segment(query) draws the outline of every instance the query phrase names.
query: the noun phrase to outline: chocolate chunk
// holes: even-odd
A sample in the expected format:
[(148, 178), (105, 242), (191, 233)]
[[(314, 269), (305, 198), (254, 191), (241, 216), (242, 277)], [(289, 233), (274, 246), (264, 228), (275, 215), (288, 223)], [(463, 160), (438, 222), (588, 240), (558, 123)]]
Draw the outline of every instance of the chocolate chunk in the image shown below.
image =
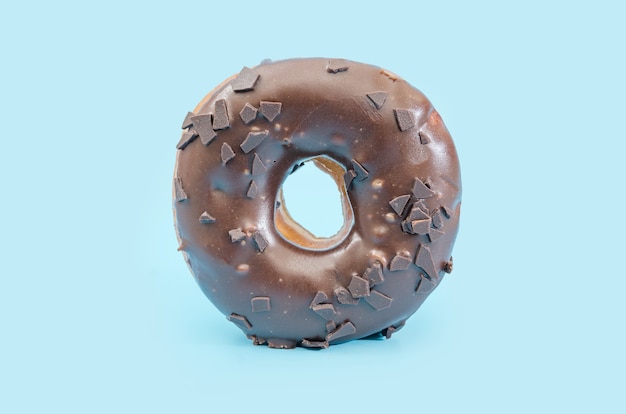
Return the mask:
[(208, 114), (200, 114), (192, 117), (193, 126), (195, 130), (199, 135), (203, 144), (203, 145), (207, 146), (216, 137), (216, 133), (213, 129), (213, 117), (210, 113)]
[(383, 272), (381, 263), (376, 262), (364, 272), (363, 278), (369, 280), (371, 286), (382, 283), (384, 280)]
[(318, 315), (327, 321), (332, 319), (335, 316), (336, 312), (334, 306), (331, 304), (317, 304), (319, 305), (314, 305), (311, 309)]
[(387, 96), (387, 93), (382, 91), (379, 91), (375, 92), (367, 93), (366, 95), (374, 105), (377, 109), (381, 109), (386, 100)]
[(389, 202), (389, 204), (396, 213), (398, 216), (402, 216), (404, 209), (406, 206), (411, 196), (409, 194), (396, 197)]
[(232, 313), (226, 318), (230, 321), (234, 323), (240, 327), (245, 329), (249, 331), (252, 327), (252, 326), (245, 316), (239, 315), (235, 313)]
[(176, 177), (174, 180), (175, 188), (175, 194), (176, 200), (177, 202), (181, 202), (187, 200), (188, 198), (183, 188), (182, 182), (181, 178)]
[(261, 296), (257, 297), (252, 297), (251, 302), (252, 312), (266, 312), (271, 310), (271, 306), (270, 299), (269, 297)]
[(435, 193), (430, 189), (418, 178), (416, 178), (412, 192), (416, 198), (421, 199), (425, 199), (433, 196)]
[(394, 109), (394, 112), (398, 126), (401, 131), (405, 131), (414, 127), (415, 125), (415, 119), (414, 115), (411, 111), (404, 109)]
[(427, 278), (427, 276), (423, 274), (420, 274), (420, 279), (419, 277), (418, 283), (415, 290), (418, 293), (428, 293), (433, 291), (435, 287), (435, 286), (434, 282)]
[(176, 144), (176, 148), (180, 150), (184, 150), (186, 146), (187, 146), (199, 135), (194, 131), (190, 131), (192, 132), (186, 132), (182, 133), (181, 137), (177, 145)]
[(372, 290), (369, 296), (365, 297), (364, 300), (371, 306), (378, 311), (385, 309), (390, 307), (393, 299), (384, 294), (376, 290)]
[(246, 197), (250, 199), (254, 199), (256, 196), (258, 189), (257, 191), (257, 186), (254, 180), (251, 181), (246, 194)]
[(310, 308), (323, 302), (329, 299), (325, 292), (319, 291), (318, 291), (315, 296), (310, 305)]
[(321, 341), (309, 339), (304, 339), (300, 342), (300, 346), (307, 348), (322, 349), (327, 349), (329, 346), (328, 341), (325, 340)]
[(246, 335), (248, 339), (252, 340), (253, 345), (257, 346), (258, 345), (263, 345), (267, 343), (267, 341), (263, 338), (258, 337), (255, 335)]
[(364, 180), (369, 176), (369, 172), (357, 161), (353, 159), (351, 161), (353, 166), (356, 173), (356, 177), (359, 181), (363, 181)]
[(246, 103), (243, 108), (239, 113), (240, 117), (242, 120), (246, 125), (250, 123), (255, 120), (258, 112), (257, 108), (248, 103)]
[(420, 235), (425, 235), (429, 233), (432, 221), (429, 217), (428, 219), (416, 220), (411, 221), (411, 229), (413, 233)]
[(257, 231), (257, 232), (254, 233), (252, 237), (256, 245), (258, 251), (262, 253), (264, 252), (268, 245), (267, 241), (263, 235)]
[(261, 75), (254, 71), (249, 68), (244, 66), (243, 68), (237, 76), (231, 83), (232, 89), (236, 92), (242, 92), (246, 91), (253, 90), (255, 85)]
[(440, 208), (443, 213), (445, 217), (449, 219), (450, 218), (453, 216), (453, 211), (449, 208), (446, 206), (444, 205), (440, 207)]
[(342, 59), (333, 59), (328, 61), (326, 68), (327, 72), (330, 73), (334, 74), (347, 71), (349, 68), (346, 61)]
[(407, 256), (399, 254), (396, 254), (392, 260), (391, 261), (389, 267), (390, 271), (399, 271), (408, 269), (412, 262), (411, 258)]
[(369, 281), (358, 276), (354, 275), (352, 278), (348, 288), (353, 298), (359, 298), (367, 296), (370, 294), (370, 290)]
[(433, 242), (439, 238), (445, 233), (441, 231), (436, 229), (430, 229), (428, 235), (430, 242)]
[(424, 131), (421, 131), (417, 134), (419, 134), (420, 143), (424, 145), (425, 145), (431, 142), (431, 140), (429, 137)]
[(246, 233), (243, 232), (241, 228), (238, 228), (230, 230), (228, 232), (232, 243), (240, 242), (246, 238)]
[(430, 249), (424, 245), (419, 245), (415, 261), (415, 264), (422, 269), (431, 280), (435, 281), (439, 279), (439, 275), (436, 269), (432, 255)]
[(333, 321), (335, 320), (328, 320), (325, 327), (326, 328), (326, 332), (332, 332), (336, 327), (336, 323)]
[(433, 227), (438, 229), (442, 227), (443, 225), (443, 220), (441, 216), (440, 210), (436, 210), (431, 213), (432, 223)]
[(451, 256), (449, 261), (448, 261), (444, 263), (443, 268), (444, 272), (448, 273), (449, 274), (452, 272), (453, 268), (453, 260), (452, 256)]
[(277, 102), (260, 101), (260, 107), (259, 111), (267, 120), (271, 122), (279, 115), (281, 111), (282, 103)]
[(217, 220), (206, 211), (204, 211), (199, 218), (200, 223), (205, 224), (212, 223), (216, 221)]
[(226, 102), (223, 98), (215, 102), (215, 112), (213, 120), (213, 124), (212, 128), (215, 130), (220, 130), (225, 129), (230, 127), (230, 125)]
[(252, 176), (257, 176), (262, 174), (266, 172), (267, 170), (266, 166), (264, 164), (255, 152), (254, 156), (251, 171)]
[(390, 339), (393, 333), (397, 332), (405, 326), (406, 321), (403, 321), (399, 323), (388, 327), (384, 329), (381, 333), (383, 333), (381, 334), (387, 338), (385, 339)]
[(222, 145), (221, 150), (221, 155), (222, 165), (224, 165), (229, 161), (235, 157), (235, 154), (232, 148), (228, 143), (224, 142)]
[(292, 349), (296, 347), (298, 343), (297, 341), (289, 339), (275, 338), (268, 338), (267, 340), (267, 344), (269, 348), (284, 349)]
[(345, 187), (348, 191), (349, 190), (354, 179), (356, 178), (357, 174), (354, 170), (348, 170), (344, 175), (344, 181)]
[(254, 149), (261, 144), (264, 139), (269, 135), (269, 131), (266, 130), (262, 131), (257, 131), (249, 132), (244, 140), (240, 146), (244, 153), (248, 153)]
[(342, 324), (338, 326), (335, 330), (328, 334), (325, 339), (329, 342), (349, 335), (356, 333), (356, 328), (352, 322), (347, 321)]
[(184, 129), (189, 127), (192, 126), (193, 122), (191, 119), (191, 118), (196, 115), (192, 112), (188, 112), (182, 124), (181, 129)]
[(421, 208), (420, 204), (416, 203), (414, 203), (408, 215), (406, 220), (410, 222), (414, 221), (415, 220), (419, 220), (430, 219), (430, 216)]
[(359, 300), (360, 299), (354, 299), (349, 291), (345, 288), (341, 286), (334, 290), (334, 293), (339, 303), (346, 305), (354, 305), (358, 304)]

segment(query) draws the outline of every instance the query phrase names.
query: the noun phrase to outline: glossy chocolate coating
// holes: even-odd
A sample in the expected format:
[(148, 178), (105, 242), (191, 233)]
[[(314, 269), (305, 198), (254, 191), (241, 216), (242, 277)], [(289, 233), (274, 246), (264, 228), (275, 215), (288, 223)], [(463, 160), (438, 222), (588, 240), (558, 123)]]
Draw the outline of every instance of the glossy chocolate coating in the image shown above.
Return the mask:
[[(212, 91), (183, 122), (184, 133), (179, 143), (174, 181), (174, 216), (180, 248), (198, 284), (209, 299), (256, 344), (287, 348), (299, 345), (318, 348), (379, 333), (387, 336), (399, 329), (452, 268), (451, 253), (459, 222), (461, 187), (459, 164), (453, 142), (438, 113), (424, 95), (396, 75), (375, 66), (335, 59), (294, 59), (260, 64), (229, 79)], [(317, 239), (293, 222), (282, 206), (280, 189), (285, 179), (301, 162), (312, 159), (334, 177), (344, 198), (345, 227), (331, 239)]]

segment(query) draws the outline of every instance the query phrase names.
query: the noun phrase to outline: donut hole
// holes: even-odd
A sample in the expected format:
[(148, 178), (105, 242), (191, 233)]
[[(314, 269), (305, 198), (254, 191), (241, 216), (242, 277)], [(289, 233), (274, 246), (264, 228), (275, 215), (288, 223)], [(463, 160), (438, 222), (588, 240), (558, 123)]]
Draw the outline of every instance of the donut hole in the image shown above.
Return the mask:
[(307, 160), (303, 160), (295, 164), (278, 192), (274, 220), (277, 231), (285, 240), (304, 249), (317, 250), (327, 250), (336, 246), (347, 237), (354, 223), (352, 207), (348, 198), (343, 179), (345, 168), (335, 161), (325, 156), (320, 156)]

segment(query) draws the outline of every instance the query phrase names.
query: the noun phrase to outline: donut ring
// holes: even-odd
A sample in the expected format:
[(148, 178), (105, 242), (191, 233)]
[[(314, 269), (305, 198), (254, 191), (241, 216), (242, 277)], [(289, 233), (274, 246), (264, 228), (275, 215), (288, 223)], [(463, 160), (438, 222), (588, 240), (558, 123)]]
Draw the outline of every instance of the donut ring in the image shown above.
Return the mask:
[[(255, 343), (278, 348), (308, 347), (319, 348), (380, 333), (388, 338), (412, 315), (452, 268), (451, 253), (459, 222), (461, 187), (459, 163), (449, 132), (427, 98), (399, 77), (384, 69), (351, 61), (315, 58), (267, 62), (251, 69), (246, 67), (207, 95), (185, 119), (177, 153), (173, 187), (175, 227), (181, 251), (197, 283), (211, 302)], [(283, 207), (281, 187), (287, 176), (306, 160), (312, 160), (334, 178), (343, 197), (344, 226), (334, 237), (318, 239), (295, 222)]]

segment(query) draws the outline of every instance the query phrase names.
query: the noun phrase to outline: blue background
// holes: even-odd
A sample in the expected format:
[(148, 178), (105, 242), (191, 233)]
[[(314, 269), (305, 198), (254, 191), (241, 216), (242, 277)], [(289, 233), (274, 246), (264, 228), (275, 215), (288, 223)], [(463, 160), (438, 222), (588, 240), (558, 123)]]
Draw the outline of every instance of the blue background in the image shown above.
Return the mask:
[[(300, 412), (380, 410), (391, 412), (625, 412), (626, 366), (624, 240), (625, 116), (624, 10), (617, 1), (432, 2), (360, 2), (358, 6), (333, 1), (299, 2), (104, 2), (100, 3), (57, 1), (2, 4), (0, 14), (0, 181), (0, 412), (225, 412), (229, 407), (266, 412)], [(402, 331), (388, 341), (356, 341), (319, 352), (301, 349), (282, 351), (254, 346), (203, 297), (176, 249), (171, 210), (171, 180), (182, 118), (204, 95), (225, 78), (266, 58), (279, 59), (304, 56), (341, 57), (382, 66), (402, 76), (430, 97), (454, 137), (462, 164), (464, 190), (461, 229), (454, 252), (455, 268)]]

